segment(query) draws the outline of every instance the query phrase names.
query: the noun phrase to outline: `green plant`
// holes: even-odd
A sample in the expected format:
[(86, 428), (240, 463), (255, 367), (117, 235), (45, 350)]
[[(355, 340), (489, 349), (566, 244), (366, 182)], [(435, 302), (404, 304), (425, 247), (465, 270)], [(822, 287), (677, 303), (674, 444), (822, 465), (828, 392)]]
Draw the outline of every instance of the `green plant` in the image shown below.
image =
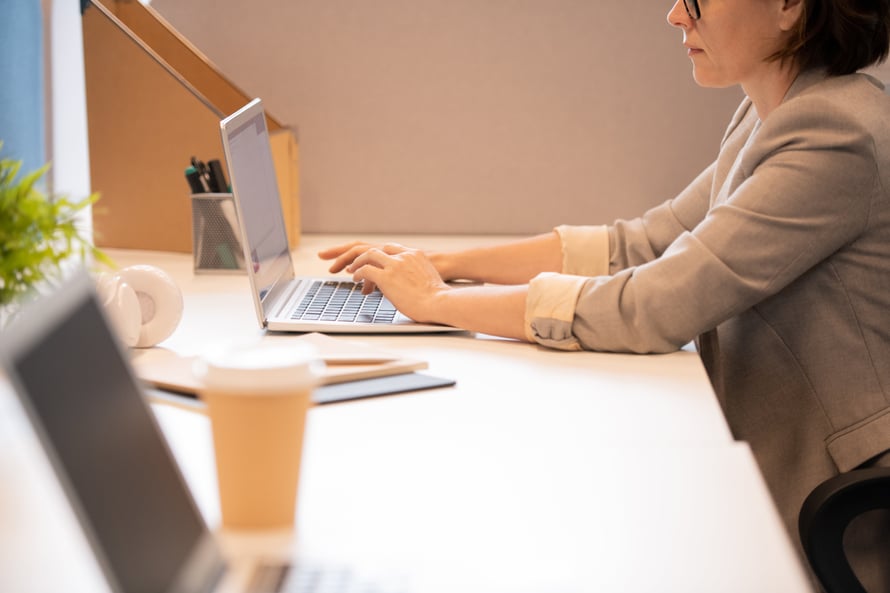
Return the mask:
[(75, 220), (78, 213), (98, 199), (98, 193), (76, 202), (62, 196), (49, 196), (38, 189), (38, 182), (48, 169), (47, 165), (16, 180), (23, 162), (0, 158), (0, 308), (6, 308), (37, 288), (61, 278), (63, 261), (78, 257), (85, 262), (90, 256), (96, 261), (110, 263), (107, 257), (94, 247)]

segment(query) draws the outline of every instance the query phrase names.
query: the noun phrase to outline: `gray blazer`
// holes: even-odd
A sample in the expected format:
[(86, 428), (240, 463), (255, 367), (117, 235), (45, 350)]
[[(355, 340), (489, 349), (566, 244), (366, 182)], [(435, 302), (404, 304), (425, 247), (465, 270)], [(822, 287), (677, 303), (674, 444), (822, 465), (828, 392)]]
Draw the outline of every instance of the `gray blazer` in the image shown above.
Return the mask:
[(749, 442), (790, 533), (795, 537), (797, 515), (804, 497), (820, 480), (853, 468), (890, 447), (890, 100), (878, 82), (862, 74), (828, 78), (818, 71), (799, 75), (782, 104), (761, 122), (748, 98), (742, 102), (724, 137), (717, 160), (678, 196), (633, 221), (619, 221), (609, 227), (610, 275), (587, 280), (578, 297), (571, 331), (584, 348), (639, 352), (666, 352), (696, 338), (701, 355), (734, 436)]

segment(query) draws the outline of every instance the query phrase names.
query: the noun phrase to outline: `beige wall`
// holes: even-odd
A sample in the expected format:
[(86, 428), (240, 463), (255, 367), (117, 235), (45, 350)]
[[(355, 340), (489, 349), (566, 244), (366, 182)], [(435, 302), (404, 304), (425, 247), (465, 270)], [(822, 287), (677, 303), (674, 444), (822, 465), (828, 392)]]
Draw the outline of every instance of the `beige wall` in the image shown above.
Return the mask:
[(679, 33), (664, 21), (671, 1), (593, 2), (586, 0), (235, 0), (154, 0), (151, 5), (191, 40), (240, 87), (263, 99), (272, 115), (298, 131), (303, 227), (307, 232), (539, 232), (561, 222), (594, 223), (633, 215), (675, 194), (714, 157), (725, 126), (741, 96), (739, 89), (705, 90), (695, 86)]

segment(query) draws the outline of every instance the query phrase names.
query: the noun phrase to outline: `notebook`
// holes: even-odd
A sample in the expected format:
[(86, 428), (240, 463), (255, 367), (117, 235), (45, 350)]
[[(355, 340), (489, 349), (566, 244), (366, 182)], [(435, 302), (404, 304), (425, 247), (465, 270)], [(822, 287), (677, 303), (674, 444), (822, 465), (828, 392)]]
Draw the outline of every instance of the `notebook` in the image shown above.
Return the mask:
[(112, 331), (87, 274), (82, 272), (65, 283), (58, 291), (28, 309), (0, 337), (0, 360), (30, 419), (112, 591), (119, 593), (150, 591), (159, 593), (236, 591), (293, 592), (325, 591), (325, 584), (347, 585), (338, 591), (368, 590), (347, 570), (321, 567), (301, 568), (286, 562), (265, 563), (259, 559), (246, 558), (234, 563), (224, 559), (217, 541), (208, 529), (139, 386), (123, 350)]
[[(260, 99), (255, 99), (221, 122), (221, 135), (240, 226), (245, 260), (258, 319), (261, 326), (273, 331), (363, 333), (408, 333), (461, 331), (454, 327), (417, 323), (396, 310), (378, 289), (364, 300), (360, 287), (347, 278), (324, 277), (320, 278), (296, 277), (280, 201), (263, 105)], [(343, 307), (342, 312), (332, 312), (324, 308), (332, 304)]]
[[(457, 381), (416, 372), (429, 366), (425, 361), (382, 351), (372, 345), (319, 333), (309, 333), (289, 337), (293, 342), (307, 344), (317, 351), (319, 358), (326, 363), (321, 378), (322, 385), (313, 390), (313, 402), (318, 405), (384, 395), (452, 386)], [(140, 380), (164, 392), (148, 390), (150, 396), (170, 402), (167, 392), (196, 399), (203, 387), (201, 380), (193, 371), (196, 356), (181, 356), (172, 351), (161, 349), (138, 349), (131, 352), (131, 362)], [(181, 399), (175, 399), (176, 403), (182, 403)]]

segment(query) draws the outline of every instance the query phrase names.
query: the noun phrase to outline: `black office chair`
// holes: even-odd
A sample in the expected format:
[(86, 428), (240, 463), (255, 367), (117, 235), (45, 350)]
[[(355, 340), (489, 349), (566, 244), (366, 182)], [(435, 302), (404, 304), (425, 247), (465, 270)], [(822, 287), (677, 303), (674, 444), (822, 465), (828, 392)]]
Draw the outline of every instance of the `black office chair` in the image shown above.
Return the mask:
[(809, 562), (826, 593), (867, 593), (852, 570), (843, 547), (844, 532), (853, 519), (866, 512), (879, 509), (890, 509), (890, 467), (876, 467), (855, 470), (830, 478), (815, 488), (803, 503), (799, 516), (799, 531), (803, 548)]

